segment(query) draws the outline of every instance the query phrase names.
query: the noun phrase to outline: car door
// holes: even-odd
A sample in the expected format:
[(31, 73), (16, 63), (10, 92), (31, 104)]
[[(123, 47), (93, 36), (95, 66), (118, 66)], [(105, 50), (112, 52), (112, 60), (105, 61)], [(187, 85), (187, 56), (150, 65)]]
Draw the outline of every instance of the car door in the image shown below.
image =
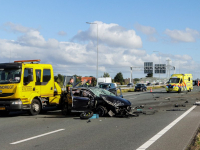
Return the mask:
[(76, 91), (72, 91), (72, 90), (71, 88), (72, 103), (72, 111), (75, 112), (81, 112), (89, 110), (90, 100), (90, 94), (87, 90), (86, 92), (88, 92), (88, 95), (83, 95), (84, 89), (82, 92), (81, 90), (79, 94), (76, 93)]

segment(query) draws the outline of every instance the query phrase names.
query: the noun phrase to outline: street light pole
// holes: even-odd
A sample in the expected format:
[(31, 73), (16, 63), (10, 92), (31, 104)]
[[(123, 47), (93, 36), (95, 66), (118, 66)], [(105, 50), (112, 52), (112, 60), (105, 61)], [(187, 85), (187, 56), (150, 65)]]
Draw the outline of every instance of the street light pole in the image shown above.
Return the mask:
[(159, 56), (159, 83), (160, 81), (160, 52), (158, 51), (152, 51), (154, 52), (158, 52)]
[(133, 80), (132, 79), (132, 67), (133, 69), (132, 65), (130, 68), (131, 70), (130, 82), (131, 84)]
[(97, 66), (96, 77), (98, 80), (98, 23), (90, 22), (85, 22), (88, 24), (96, 24), (97, 26)]

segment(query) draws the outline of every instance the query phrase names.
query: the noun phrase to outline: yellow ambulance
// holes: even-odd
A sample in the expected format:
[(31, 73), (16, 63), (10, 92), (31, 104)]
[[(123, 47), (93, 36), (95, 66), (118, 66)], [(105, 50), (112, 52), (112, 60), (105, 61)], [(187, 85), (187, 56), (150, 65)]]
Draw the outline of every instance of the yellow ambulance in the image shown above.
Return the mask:
[(174, 74), (170, 77), (168, 85), (166, 85), (166, 91), (168, 92), (175, 91), (180, 93), (182, 91), (186, 91), (191, 92), (191, 91), (193, 88), (193, 79), (192, 74)]

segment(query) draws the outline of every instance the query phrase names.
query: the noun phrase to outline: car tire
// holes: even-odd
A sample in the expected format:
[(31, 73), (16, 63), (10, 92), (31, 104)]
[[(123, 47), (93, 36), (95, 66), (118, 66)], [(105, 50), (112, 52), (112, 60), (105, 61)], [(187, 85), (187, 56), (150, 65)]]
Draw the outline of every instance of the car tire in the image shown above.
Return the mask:
[(92, 117), (93, 115), (93, 111), (86, 111), (88, 112), (84, 112), (80, 114), (80, 118), (83, 119), (88, 119)]
[(3, 116), (8, 116), (10, 112), (11, 111), (4, 110), (6, 111), (0, 111), (0, 115)]
[(40, 100), (34, 99), (33, 98), (31, 105), (31, 107), (28, 113), (30, 114), (28, 115), (34, 115), (32, 116), (37, 115), (40, 113), (41, 109), (41, 105), (39, 101)]
[(181, 88), (179, 88), (178, 93), (181, 93)]
[(96, 110), (97, 114), (99, 114), (99, 117), (101, 117), (105, 116), (108, 112), (106, 108), (106, 107), (99, 105), (101, 106), (98, 106)]
[(166, 92), (169, 93), (169, 91)]

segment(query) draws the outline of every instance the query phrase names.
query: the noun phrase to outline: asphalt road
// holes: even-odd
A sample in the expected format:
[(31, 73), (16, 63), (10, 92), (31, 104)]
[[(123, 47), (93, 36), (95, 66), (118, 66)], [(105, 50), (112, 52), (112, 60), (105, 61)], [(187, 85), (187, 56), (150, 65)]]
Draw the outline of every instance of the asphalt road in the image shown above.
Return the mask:
[[(50, 111), (45, 114), (43, 114), (36, 116), (30, 116), (24, 112), (16, 112), (12, 113), (7, 117), (1, 117), (0, 130), (0, 145), (2, 150), (22, 150), (26, 149), (33, 150), (41, 149), (56, 150), (100, 150), (115, 149), (119, 150), (124, 149), (124, 150), (147, 149), (157, 150), (164, 149), (183, 149), (187, 147), (200, 123), (200, 108), (199, 106), (192, 108), (190, 112), (183, 117), (182, 116), (192, 107), (194, 102), (200, 99), (200, 87), (195, 87), (193, 91), (189, 93), (166, 93), (165, 89), (154, 90), (151, 94), (149, 91), (145, 92), (131, 92), (124, 94), (124, 98), (130, 100), (133, 106), (133, 107), (143, 105), (142, 111), (145, 111), (147, 114), (140, 113), (139, 117), (124, 118), (106, 117), (102, 117), (98, 119), (91, 119), (91, 122), (87, 123), (87, 120), (80, 120), (78, 115), (74, 114), (66, 117), (62, 116), (60, 111)], [(170, 130), (166, 130), (162, 136), (157, 135), (161, 130), (166, 129), (165, 126)], [(150, 141), (151, 144), (148, 144), (150, 139), (155, 136), (154, 142)], [(175, 103), (176, 104), (182, 107), (174, 107)], [(173, 126), (167, 127), (170, 123)], [(166, 111), (168, 110), (177, 110), (175, 111)], [(175, 119), (176, 123), (172, 123)], [(176, 119), (180, 120), (177, 123)], [(180, 105), (186, 105), (183, 107)]]

